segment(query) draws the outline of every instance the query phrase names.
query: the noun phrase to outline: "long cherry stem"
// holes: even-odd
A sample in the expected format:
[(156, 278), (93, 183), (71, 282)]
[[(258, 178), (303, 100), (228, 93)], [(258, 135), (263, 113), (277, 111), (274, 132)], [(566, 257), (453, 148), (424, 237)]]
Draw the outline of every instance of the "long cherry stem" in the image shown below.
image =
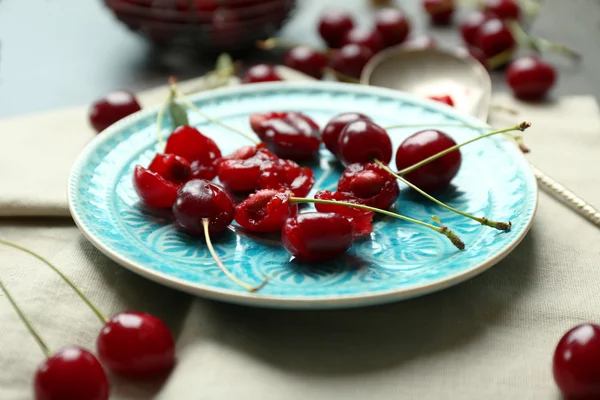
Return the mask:
[(75, 284), (54, 265), (50, 261), (38, 254), (24, 247), (12, 242), (0, 238), (0, 243), (5, 245), (22, 251), (31, 255), (46, 264), (64, 280), (91, 309), (103, 323), (107, 322), (108, 320), (99, 310), (79, 289)]
[(511, 222), (508, 223), (490, 220), (484, 217), (477, 217), (454, 208), (444, 203), (430, 195), (390, 169), (390, 168), (379, 160), (375, 159), (374, 162), (376, 163), (393, 176), (430, 200), (444, 208), (458, 214), (476, 221), (483, 225), (489, 226), (499, 230), (508, 231), (511, 227)]
[(224, 265), (216, 253), (211, 240), (209, 233), (209, 218), (203, 218), (202, 221), (206, 243), (210, 253), (215, 261), (219, 267), (223, 272), (229, 278), (237, 284), (250, 292), (255, 292), (259, 290), (263, 287), (268, 283), (268, 279), (265, 279), (260, 285), (256, 286), (252, 286), (246, 283), (239, 279), (230, 272)]
[(5, 294), (7, 298), (11, 304), (13, 308), (28, 330), (34, 338), (47, 358), (51, 357), (52, 352), (33, 327), (31, 323), (17, 304), (11, 294), (0, 279), (0, 288)]
[(426, 227), (444, 235), (459, 249), (462, 250), (465, 248), (464, 242), (453, 232), (448, 228), (444, 226), (438, 227), (415, 219), (398, 214), (385, 210), (363, 205), (340, 201), (305, 198), (291, 197), (289, 200), (291, 204), (300, 203), (314, 203), (323, 204), (338, 205), (361, 209), (370, 211), (417, 224)]

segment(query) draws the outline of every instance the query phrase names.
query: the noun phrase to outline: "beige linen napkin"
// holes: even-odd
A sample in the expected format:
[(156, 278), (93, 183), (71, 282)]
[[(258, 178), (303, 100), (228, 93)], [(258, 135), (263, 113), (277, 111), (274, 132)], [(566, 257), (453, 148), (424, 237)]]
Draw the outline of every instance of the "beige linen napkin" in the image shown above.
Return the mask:
[[(235, 306), (194, 298), (143, 279), (108, 260), (84, 239), (70, 221), (52, 219), (24, 220), (0, 218), (0, 236), (15, 240), (47, 256), (64, 270), (108, 316), (127, 308), (155, 313), (169, 323), (177, 340), (178, 364), (165, 382), (134, 383), (111, 377), (113, 399), (206, 400), (243, 400), (416, 399), (559, 399), (551, 375), (552, 352), (563, 331), (582, 321), (600, 321), (600, 302), (597, 245), (600, 231), (541, 192), (538, 212), (531, 232), (505, 260), (478, 277), (444, 291), (416, 299), (378, 307), (332, 311), (282, 311)], [(521, 104), (502, 94), (494, 102), (520, 110), (521, 116), (493, 115), (493, 125), (511, 124), (523, 118), (535, 123), (527, 133), (527, 144), (532, 148), (531, 161), (594, 204), (600, 205), (600, 183), (595, 166), (600, 146), (600, 117), (595, 99), (585, 96), (563, 98), (552, 104), (536, 106)], [(5, 281), (53, 349), (72, 343), (92, 348), (101, 323), (57, 277), (32, 257), (0, 247), (0, 277)], [(6, 301), (0, 297), (0, 366), (0, 400), (30, 399), (32, 376), (43, 356)], [(51, 187), (62, 192), (54, 196), (56, 215), (65, 212), (64, 175)], [(77, 154), (63, 154), (59, 147), (54, 147), (62, 159)], [(31, 210), (44, 202), (36, 203), (26, 204)], [(46, 133), (59, 138), (60, 131)]]

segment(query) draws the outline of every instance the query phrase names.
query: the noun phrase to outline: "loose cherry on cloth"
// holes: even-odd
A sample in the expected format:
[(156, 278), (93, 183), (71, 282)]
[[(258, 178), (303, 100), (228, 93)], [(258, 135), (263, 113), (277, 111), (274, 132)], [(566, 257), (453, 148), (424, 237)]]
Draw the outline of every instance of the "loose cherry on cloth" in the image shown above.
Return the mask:
[(461, 35), (465, 43), (470, 46), (478, 46), (478, 41), (479, 29), (483, 23), (492, 18), (489, 14), (487, 14), (480, 10), (474, 10), (468, 14), (462, 19), (460, 23), (460, 27)]
[(357, 80), (360, 76), (364, 67), (367, 64), (374, 54), (372, 50), (366, 46), (355, 44), (346, 44), (332, 53), (331, 65), (333, 70), (337, 75), (340, 80)]
[(449, 24), (454, 13), (455, 7), (454, 0), (423, 0), (423, 6), (425, 10), (429, 15), (432, 22), (437, 25), (444, 25)]
[(377, 30), (367, 30), (363, 28), (356, 27), (346, 32), (343, 43), (344, 45), (351, 44), (355, 44), (367, 47), (375, 54), (382, 50), (385, 46), (384, 38), (382, 36)]
[(242, 80), (242, 83), (247, 84), (255, 83), (268, 82), (283, 81), (283, 79), (277, 72), (274, 66), (266, 64), (257, 64), (246, 71)]
[(346, 112), (337, 115), (332, 118), (323, 129), (321, 134), (323, 143), (331, 153), (337, 156), (339, 151), (339, 138), (343, 129), (351, 122), (361, 119), (370, 120), (369, 116), (356, 112)]
[(284, 65), (288, 67), (299, 71), (316, 79), (321, 79), (328, 64), (328, 59), (326, 55), (321, 52), (315, 50), (308, 46), (300, 45), (292, 48), (287, 51), (284, 57)]
[(104, 97), (95, 101), (91, 106), (89, 112), (89, 120), (94, 129), (99, 133), (122, 118), (141, 110), (141, 107), (134, 95), (126, 90), (121, 90), (110, 93)]
[(318, 30), (320, 35), (330, 48), (338, 48), (342, 46), (346, 33), (354, 27), (354, 21), (352, 17), (348, 12), (341, 10), (327, 10), (321, 15), (318, 26)]
[(477, 40), (476, 45), (485, 55), (488, 58), (496, 56), (502, 53), (514, 50), (517, 44), (513, 35), (507, 24), (499, 18), (491, 18), (480, 25), (477, 35)]
[(513, 0), (484, 0), (483, 3), (484, 9), (486, 13), (491, 14), (501, 19), (510, 19), (515, 20), (519, 19), (521, 10), (519, 4)]
[(557, 78), (557, 74), (555, 68), (548, 63), (534, 56), (524, 56), (513, 60), (506, 70), (505, 79), (507, 83), (511, 88), (515, 97), (525, 100), (535, 101), (542, 100), (555, 85)]
[(386, 47), (398, 45), (405, 41), (410, 31), (410, 24), (405, 14), (401, 10), (391, 7), (378, 10), (375, 15), (375, 26), (382, 38)]

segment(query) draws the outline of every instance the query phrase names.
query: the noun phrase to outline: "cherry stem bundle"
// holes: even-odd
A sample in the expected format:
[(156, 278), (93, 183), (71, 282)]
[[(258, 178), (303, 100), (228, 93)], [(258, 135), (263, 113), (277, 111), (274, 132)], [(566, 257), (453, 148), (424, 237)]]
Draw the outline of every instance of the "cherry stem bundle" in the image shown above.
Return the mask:
[(0, 243), (5, 245), (22, 251), (31, 255), (44, 263), (48, 266), (62, 278), (76, 293), (89, 307), (103, 323), (106, 323), (108, 320), (99, 310), (79, 289), (75, 284), (54, 265), (50, 261), (38, 254), (24, 247), (12, 242), (0, 238)]
[(0, 288), (5, 294), (8, 300), (17, 314), (36, 341), (47, 358), (51, 357), (52, 353), (49, 348), (39, 335), (23, 312), (14, 299), (11, 294), (5, 286), (3, 282), (0, 279)]
[(209, 232), (209, 222), (210, 222), (208, 218), (203, 218), (202, 221), (204, 233), (205, 238), (208, 249), (216, 263), (225, 275), (234, 282), (245, 289), (250, 292), (256, 292), (266, 285), (268, 283), (268, 279), (265, 279), (260, 285), (256, 286), (252, 286), (244, 282), (232, 274), (224, 265), (216, 253), (211, 240)]
[(433, 230), (446, 236), (452, 243), (452, 244), (462, 251), (465, 247), (464, 242), (452, 231), (448, 228), (442, 225), (439, 227), (408, 217), (389, 211), (364, 205), (340, 201), (320, 199), (290, 197), (289, 201), (291, 204), (304, 203), (313, 203), (322, 204), (337, 205), (366, 210), (392, 217), (398, 219), (418, 224)]

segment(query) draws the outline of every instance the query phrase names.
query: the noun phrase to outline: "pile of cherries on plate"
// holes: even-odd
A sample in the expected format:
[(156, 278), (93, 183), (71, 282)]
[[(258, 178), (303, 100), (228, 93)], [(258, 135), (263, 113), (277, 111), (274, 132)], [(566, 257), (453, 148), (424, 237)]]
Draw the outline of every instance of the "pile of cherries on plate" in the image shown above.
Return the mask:
[[(388, 7), (375, 11), (373, 28), (358, 27), (351, 14), (343, 10), (326, 10), (318, 22), (318, 32), (328, 49), (320, 50), (301, 44), (290, 48), (285, 54), (282, 64), (318, 79), (322, 78), (326, 71), (330, 71), (339, 79), (345, 81), (357, 81), (364, 67), (375, 54), (388, 47), (395, 46), (417, 48), (437, 46), (435, 40), (427, 36), (410, 37), (411, 23), (408, 17), (401, 9)], [(558, 74), (552, 65), (536, 56), (529, 55), (511, 59), (519, 46), (514, 28), (524, 13), (517, 0), (482, 0), (482, 8), (473, 10), (460, 21), (460, 31), (465, 47), (458, 50), (469, 53), (490, 70), (509, 64), (505, 72), (505, 79), (516, 97), (524, 100), (535, 101), (543, 99), (556, 83)], [(457, 8), (455, 0), (423, 0), (423, 9), (428, 15), (432, 24), (450, 24)], [(260, 64), (248, 69), (244, 77), (246, 83), (282, 80), (271, 65)], [(276, 46), (277, 38), (258, 45), (263, 48)], [(529, 37), (526, 43), (522, 43), (521, 47), (536, 45), (536, 39)], [(549, 46), (558, 51), (568, 51), (564, 46), (553, 44)], [(452, 105), (452, 100), (444, 97), (441, 101)], [(536, 38), (548, 44), (546, 40)]]

